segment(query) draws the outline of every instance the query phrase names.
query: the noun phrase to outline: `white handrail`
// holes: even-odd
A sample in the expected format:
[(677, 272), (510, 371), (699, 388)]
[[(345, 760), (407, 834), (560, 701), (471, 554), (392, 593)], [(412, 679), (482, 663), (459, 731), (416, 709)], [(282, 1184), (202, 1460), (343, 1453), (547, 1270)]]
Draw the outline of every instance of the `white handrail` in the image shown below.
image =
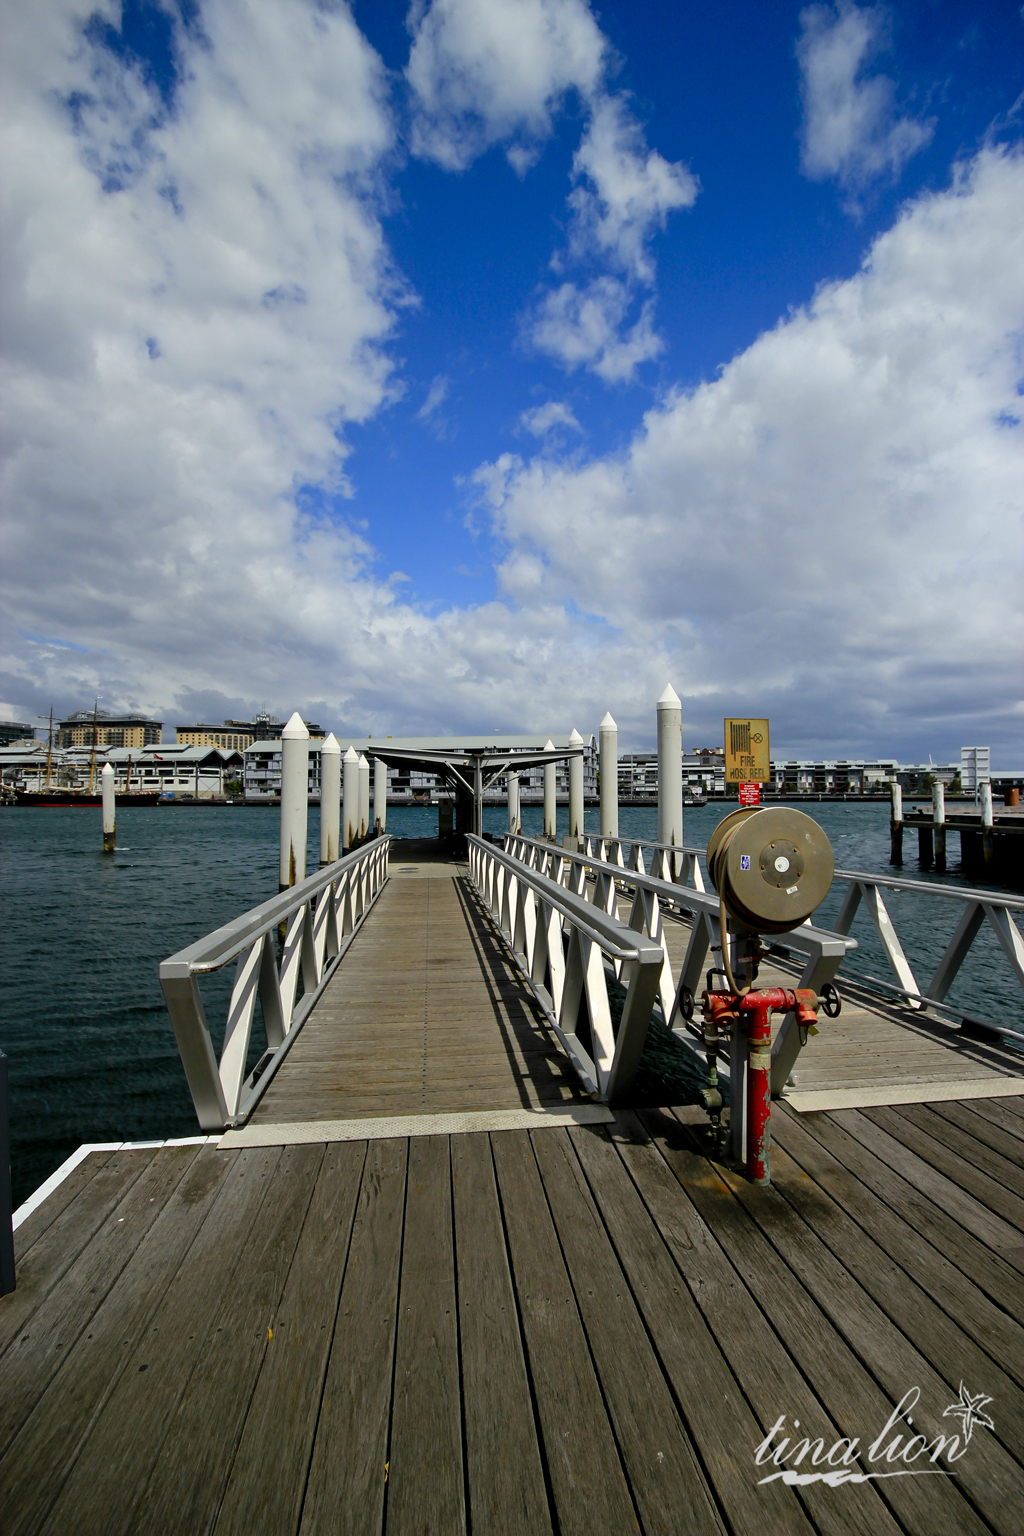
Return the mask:
[[(563, 885), (559, 849), (553, 852), (555, 867), (551, 873), (533, 868), (478, 836), (467, 836), (470, 876), (490, 916), (587, 1089), (605, 1102), (614, 1103), (622, 1099), (635, 1076), (654, 1006), (663, 957), (659, 945)], [(612, 1024), (606, 957), (625, 992), (618, 1030)]]
[[(372, 841), (161, 962), (160, 981), (201, 1129), (215, 1132), (245, 1119), (255, 1106), (337, 964), (388, 879), (389, 835)], [(216, 1058), (197, 978), (221, 969), (235, 958), (237, 962), (220, 1059)], [(261, 1005), (270, 1060), (247, 1076), (246, 1067), (257, 998)], [(284, 925), (285, 931), (280, 963), (276, 955), (275, 932)], [(300, 975), (304, 991), (296, 1002)]]

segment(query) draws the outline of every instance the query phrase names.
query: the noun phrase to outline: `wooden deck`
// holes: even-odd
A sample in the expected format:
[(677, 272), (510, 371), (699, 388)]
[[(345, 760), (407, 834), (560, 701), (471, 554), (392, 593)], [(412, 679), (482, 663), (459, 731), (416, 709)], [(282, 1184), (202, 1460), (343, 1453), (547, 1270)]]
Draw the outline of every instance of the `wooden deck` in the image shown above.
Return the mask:
[[(18, 1231), (19, 1289), (0, 1304), (0, 1530), (15, 1533), (381, 1532), (710, 1532), (1017, 1533), (1024, 1490), (1024, 1119), (1018, 1099), (938, 1108), (775, 1116), (774, 1187), (759, 1192), (704, 1154), (692, 1111), (624, 1113), (610, 1126), (218, 1151), (213, 1144), (91, 1154)], [(993, 1429), (977, 1427), (953, 1476), (905, 1476), (844, 1487), (763, 1485), (754, 1453), (781, 1415), (792, 1438), (874, 1440), (907, 1390), (920, 1388), (913, 1426), (930, 1437), (958, 1428), (944, 1413), (962, 1385), (985, 1396)]]
[[(837, 979), (844, 1006), (838, 1019), (820, 1018), (818, 1036), (811, 1036), (799, 1055), (793, 1082), (784, 1095), (798, 1109), (862, 1107), (878, 1102), (970, 1098), (1024, 1091), (1024, 1056), (1011, 1046), (972, 1039), (951, 1022), (924, 1016), (910, 1007), (884, 1001), (841, 973)], [(665, 915), (666, 945), (677, 974), (686, 952), (691, 925), (670, 913)], [(792, 987), (800, 965), (768, 961), (761, 966), (757, 984), (763, 987)], [(620, 901), (620, 917), (628, 921), (629, 901)], [(776, 1018), (772, 1027), (776, 1033), (781, 1022)]]
[[(592, 1113), (458, 870), (409, 850), (265, 1094), (251, 1127), (274, 1144), (230, 1147), (230, 1140), (91, 1152), (17, 1229), (18, 1289), (0, 1301), (0, 1530), (3, 1536), (234, 1533), (758, 1533), (940, 1534), (1020, 1531), (1024, 1494), (1024, 1098), (1013, 1096), (812, 1112), (783, 1102), (772, 1111), (772, 1188), (758, 1189), (712, 1155), (704, 1114), (688, 1106), (624, 1109), (607, 1124), (551, 1125), (551, 1112)], [(966, 1391), (986, 1414), (945, 1476), (867, 1456), (873, 1442), (964, 1433), (950, 1409)], [(861, 1005), (848, 996), (838, 1031), (829, 1021), (798, 1067), (803, 1081), (850, 1082)], [(529, 1115), (531, 1129), (388, 1135), (377, 1126), (467, 1110)], [(773, 1474), (833, 1471), (821, 1458), (842, 1437), (858, 1437), (865, 1482), (787, 1484)], [(921, 1036), (921, 1022), (868, 1012), (912, 1052), (962, 1049)], [(970, 1041), (936, 1091), (976, 1064), (990, 1075), (1007, 1067)], [(818, 1464), (771, 1461), (784, 1438), (791, 1458), (803, 1436), (822, 1443)], [(913, 1425), (886, 1423), (914, 1388)], [(870, 1070), (899, 1072), (880, 1049)]]
[(581, 1104), (589, 1101), (557, 1040), (518, 975), (465, 874), (465, 866), (435, 855), (416, 843), (395, 842), (390, 857), (391, 877), (367, 918), (358, 940), (324, 993), (252, 1117), (254, 1125), (463, 1112)]

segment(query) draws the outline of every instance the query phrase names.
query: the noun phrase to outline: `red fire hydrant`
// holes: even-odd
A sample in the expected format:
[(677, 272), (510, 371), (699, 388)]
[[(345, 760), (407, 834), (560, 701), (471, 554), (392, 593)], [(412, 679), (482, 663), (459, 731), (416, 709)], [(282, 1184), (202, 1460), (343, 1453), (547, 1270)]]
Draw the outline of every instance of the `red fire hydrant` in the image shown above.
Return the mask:
[(806, 1028), (816, 1024), (819, 999), (812, 990), (769, 989), (736, 993), (726, 991), (704, 992), (702, 999), (706, 1034), (728, 1034), (738, 1027), (744, 1028), (747, 1041), (747, 1062), (745, 1103), (737, 1083), (732, 1084), (732, 1116), (744, 1116), (746, 1135), (746, 1173), (751, 1182), (762, 1184), (770, 1183), (771, 1035), (771, 1014), (795, 1011), (797, 1027)]

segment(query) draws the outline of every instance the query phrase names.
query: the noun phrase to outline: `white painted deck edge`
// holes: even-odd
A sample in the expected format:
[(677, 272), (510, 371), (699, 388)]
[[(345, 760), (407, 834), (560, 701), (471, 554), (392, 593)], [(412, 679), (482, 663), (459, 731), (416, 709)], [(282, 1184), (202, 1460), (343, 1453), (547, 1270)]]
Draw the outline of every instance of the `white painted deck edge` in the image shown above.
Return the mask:
[(13, 1214), (12, 1227), (15, 1231), (74, 1170), (86, 1157), (94, 1152), (151, 1149), (158, 1149), (166, 1146), (197, 1145), (218, 1140), (215, 1136), (200, 1136), (196, 1137), (134, 1142), (83, 1144), (62, 1163)]
[(782, 1099), (801, 1113), (907, 1104), (929, 1103), (1024, 1095), (1024, 1077), (1006, 1077), (952, 1081), (930, 1081), (824, 1090), (786, 1090)]
[(578, 1105), (554, 1109), (524, 1109), (435, 1114), (343, 1120), (327, 1120), (274, 1124), (255, 1124), (225, 1133), (217, 1143), (220, 1149), (341, 1141), (545, 1128), (613, 1122), (613, 1113), (604, 1105)]

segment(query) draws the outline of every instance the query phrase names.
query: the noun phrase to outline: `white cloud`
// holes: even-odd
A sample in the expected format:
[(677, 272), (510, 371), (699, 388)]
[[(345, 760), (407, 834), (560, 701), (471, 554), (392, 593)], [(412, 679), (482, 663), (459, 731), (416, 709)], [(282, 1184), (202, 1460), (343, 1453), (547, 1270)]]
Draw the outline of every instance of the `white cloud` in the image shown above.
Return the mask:
[(653, 328), (653, 302), (644, 303), (635, 322), (627, 328), (627, 319), (634, 300), (631, 287), (615, 277), (598, 277), (582, 289), (569, 281), (545, 293), (527, 322), (526, 337), (535, 349), (559, 360), (569, 371), (584, 366), (610, 384), (630, 381), (640, 364), (659, 355), (664, 344)]
[(860, 188), (882, 175), (898, 176), (905, 162), (931, 141), (935, 121), (896, 115), (894, 82), (885, 75), (864, 76), (864, 68), (885, 43), (885, 15), (878, 7), (858, 7), (846, 0), (835, 5), (813, 5), (801, 12), (801, 32), (797, 47), (804, 112), (800, 160), (805, 174), (816, 181), (834, 177), (848, 189)]
[(672, 679), (679, 691), (708, 700), (711, 715), (762, 704), (814, 736), (816, 718), (829, 723), (820, 736), (881, 745), (926, 716), (944, 733), (960, 718), (1009, 741), (1006, 715), (1019, 697), (1024, 541), (1021, 537), (1022, 434), (1019, 389), (1024, 333), (1024, 157), (985, 150), (945, 194), (919, 198), (874, 245), (856, 277), (822, 287), (813, 301), (757, 340), (713, 381), (654, 408), (627, 450), (584, 463), (504, 456), (478, 473), (477, 486), (509, 551), (501, 572), (505, 592), (528, 609), (579, 608), (637, 647), (646, 633), (674, 657)]
[(648, 150), (642, 130), (631, 113), (624, 96), (606, 96), (595, 103), (591, 119), (572, 163), (575, 187), (568, 200), (575, 216), (570, 245), (576, 254), (601, 257), (646, 285), (654, 281), (654, 265), (647, 245), (656, 230), (664, 228), (668, 212), (693, 206), (700, 184), (685, 166), (668, 162), (656, 151)]
[(520, 424), (533, 435), (539, 438), (544, 438), (553, 431), (564, 428), (580, 433), (582, 429), (571, 408), (563, 402), (549, 401), (542, 405), (523, 411), (519, 418)]
[(605, 66), (606, 44), (585, 0), (434, 0), (430, 6), (414, 5), (408, 21), (413, 40), (406, 76), (413, 95), (412, 152), (452, 170), (462, 170), (494, 143), (505, 143), (507, 157), (520, 175), (532, 164), (552, 129), (552, 116), (570, 90), (589, 98), (599, 85)]
[(421, 420), (428, 420), (440, 407), (448, 397), (450, 381), (446, 375), (440, 374), (433, 379), (423, 404), (417, 413), (417, 418)]

